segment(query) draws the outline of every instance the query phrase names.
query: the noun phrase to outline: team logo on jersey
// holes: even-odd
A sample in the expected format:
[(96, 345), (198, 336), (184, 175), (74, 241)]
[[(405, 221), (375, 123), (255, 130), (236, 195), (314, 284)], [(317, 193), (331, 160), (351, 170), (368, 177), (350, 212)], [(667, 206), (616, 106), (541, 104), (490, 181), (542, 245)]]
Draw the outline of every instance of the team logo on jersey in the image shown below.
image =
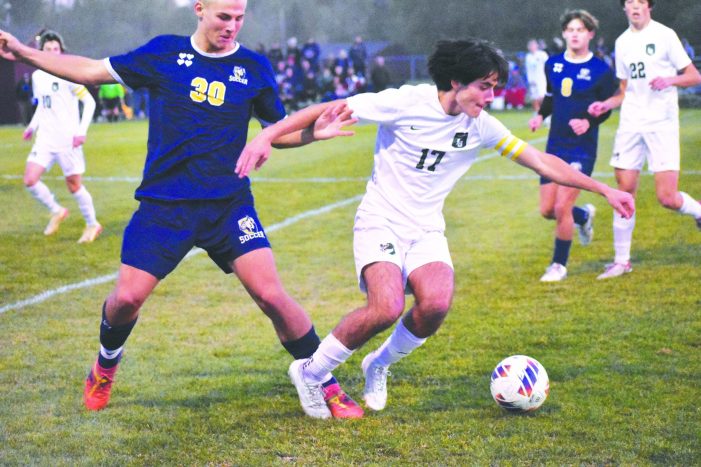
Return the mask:
[(263, 231), (259, 230), (257, 225), (254, 219), (249, 216), (246, 216), (238, 220), (238, 224), (239, 228), (244, 235), (239, 236), (239, 239), (242, 245), (243, 244), (253, 239), (258, 238), (265, 238), (265, 235)]
[(246, 68), (239, 66), (235, 66), (233, 69), (233, 75), (230, 75), (229, 80), (231, 82), (237, 82), (246, 85), (248, 84), (248, 80), (246, 74)]
[(52, 91), (57, 92), (59, 89), (59, 83), (57, 82), (53, 82), (52, 85)]
[(458, 148), (463, 148), (465, 147), (467, 142), (468, 134), (467, 132), (463, 133), (456, 133), (453, 140), (452, 145), (453, 147)]
[(581, 68), (577, 76), (577, 79), (582, 80), (591, 81), (591, 70), (587, 68)]
[(553, 72), (557, 73), (561, 73), (562, 72), (564, 67), (563, 63), (555, 63), (553, 66)]
[(182, 66), (183, 65), (187, 66), (185, 67), (190, 67), (193, 63), (192, 59), (194, 58), (194, 54), (183, 53), (179, 53), (177, 64)]
[(647, 44), (646, 49), (646, 53), (651, 56), (655, 54), (656, 49), (654, 43), (652, 44)]
[(390, 255), (394, 255), (396, 254), (394, 245), (391, 243), (384, 243), (380, 244), (380, 250), (382, 253), (386, 253)]

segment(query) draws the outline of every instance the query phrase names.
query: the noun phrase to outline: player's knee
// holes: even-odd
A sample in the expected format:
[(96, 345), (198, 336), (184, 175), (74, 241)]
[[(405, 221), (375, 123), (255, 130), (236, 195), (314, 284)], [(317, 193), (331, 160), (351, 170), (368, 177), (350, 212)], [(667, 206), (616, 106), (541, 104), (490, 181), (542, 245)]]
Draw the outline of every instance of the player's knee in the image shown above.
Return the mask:
[(447, 314), (451, 305), (451, 297), (447, 295), (438, 295), (423, 299), (420, 303), (417, 303), (418, 307), (421, 311), (421, 313), (425, 318), (433, 320), (442, 320)]
[(678, 209), (679, 207), (677, 198), (676, 193), (658, 193), (657, 198), (660, 204), (664, 207), (668, 209)]
[(404, 305), (405, 305), (403, 297), (402, 298), (390, 299), (384, 301), (380, 304), (368, 307), (368, 312), (372, 314), (378, 322), (378, 325), (384, 329), (390, 326), (400, 318), (404, 310)]
[(26, 188), (30, 188), (34, 186), (39, 181), (39, 177), (33, 175), (27, 174), (25, 174), (23, 178), (23, 183)]
[(116, 291), (116, 292), (113, 296), (115, 309), (118, 314), (131, 314), (136, 312), (140, 309), (144, 302), (146, 297), (143, 297), (128, 290), (121, 289)]
[(540, 213), (542, 217), (546, 219), (551, 220), (555, 219), (555, 212), (552, 206), (540, 206)]

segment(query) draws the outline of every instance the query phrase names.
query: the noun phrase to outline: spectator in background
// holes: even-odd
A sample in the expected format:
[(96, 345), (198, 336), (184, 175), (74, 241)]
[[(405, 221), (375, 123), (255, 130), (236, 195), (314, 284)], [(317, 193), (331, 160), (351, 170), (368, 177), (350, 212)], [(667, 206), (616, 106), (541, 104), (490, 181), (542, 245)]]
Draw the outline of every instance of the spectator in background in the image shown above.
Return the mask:
[(255, 50), (255, 51), (261, 55), (266, 56), (267, 56), (267, 52), (265, 44), (261, 42), (259, 42), (256, 47)]
[(302, 58), (306, 60), (310, 63), (312, 69), (315, 73), (319, 73), (320, 63), (320, 58), (321, 50), (319, 45), (313, 38), (309, 38), (303, 46), (301, 50)]
[(353, 44), (349, 50), (349, 57), (353, 67), (356, 73), (360, 76), (365, 77), (366, 75), (366, 64), (368, 56), (366, 47), (363, 41), (361, 36), (356, 36)]
[(338, 52), (338, 56), (335, 59), (333, 66), (335, 68), (340, 66), (343, 70), (343, 74), (347, 72), (348, 68), (352, 66), (352, 64), (347, 51), (342, 49)]
[(279, 62), (284, 61), (285, 58), (281, 47), (279, 42), (273, 42), (273, 43), (268, 50), (267, 55), (269, 61), (274, 67)]
[(389, 87), (391, 80), (390, 74), (385, 64), (385, 58), (379, 55), (375, 57), (374, 64), (371, 70), (370, 79), (373, 92), (379, 92)]
[(25, 127), (29, 123), (32, 112), (33, 103), (32, 82), (29, 73), (24, 73), (22, 77), (16, 86), (16, 98), (20, 116), (20, 121)]
[(546, 86), (545, 63), (548, 58), (548, 54), (539, 48), (537, 39), (530, 39), (527, 44), (528, 52), (525, 57), (524, 63), (526, 72), (526, 78), (528, 83), (529, 95), (534, 112), (537, 113), (539, 110), (546, 91)]
[(132, 98), (132, 107), (134, 115), (137, 119), (144, 119), (148, 118), (149, 114), (149, 94), (147, 88), (138, 88), (133, 91), (131, 96)]
[(295, 65), (299, 65), (301, 57), (301, 51), (298, 46), (298, 42), (297, 38), (293, 36), (288, 39), (287, 43), (286, 54), (286, 58), (289, 62), (292, 57)]
[(104, 115), (108, 122), (115, 122), (119, 120), (121, 113), (121, 108), (125, 104), (124, 99), (125, 95), (124, 88), (118, 83), (108, 83), (100, 85), (99, 92), (99, 99), (101, 103)]

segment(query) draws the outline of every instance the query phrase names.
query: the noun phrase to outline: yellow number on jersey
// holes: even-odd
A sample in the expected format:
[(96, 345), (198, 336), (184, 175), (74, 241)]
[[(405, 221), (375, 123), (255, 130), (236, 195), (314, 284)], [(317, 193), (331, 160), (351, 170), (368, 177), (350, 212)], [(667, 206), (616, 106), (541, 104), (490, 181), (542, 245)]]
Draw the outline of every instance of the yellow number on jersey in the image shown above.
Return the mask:
[(213, 81), (212, 83), (208, 83), (204, 78), (196, 77), (191, 82), (191, 86), (195, 87), (190, 93), (190, 97), (194, 102), (201, 103), (207, 100), (212, 106), (221, 106), (224, 102), (226, 90), (225, 84), (219, 81)]
[(570, 78), (566, 78), (562, 80), (561, 85), (561, 95), (564, 97), (569, 97), (572, 95), (573, 85), (573, 80)]

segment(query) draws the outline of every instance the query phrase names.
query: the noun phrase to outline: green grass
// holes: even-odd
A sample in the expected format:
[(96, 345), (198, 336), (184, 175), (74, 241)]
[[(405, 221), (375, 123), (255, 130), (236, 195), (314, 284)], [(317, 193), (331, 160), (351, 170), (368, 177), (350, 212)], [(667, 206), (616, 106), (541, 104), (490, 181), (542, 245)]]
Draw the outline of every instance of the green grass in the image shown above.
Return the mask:
[[(612, 256), (610, 213), (604, 199), (585, 192), (579, 200), (597, 205), (596, 238), (590, 247), (573, 246), (567, 281), (544, 285), (537, 281), (550, 260), (553, 224), (539, 218), (537, 180), (500, 177), (531, 173), (503, 159), (493, 158), (476, 164), (449, 197), (444, 211), (457, 279), (454, 305), (441, 331), (410, 357), (392, 368), (388, 409), (356, 421), (318, 421), (304, 417), (286, 373), (290, 358), (278, 343), (271, 326), (235, 279), (220, 273), (203, 253), (187, 260), (154, 291), (129, 341), (110, 405), (100, 413), (87, 413), (81, 399), (83, 379), (98, 350), (99, 308), (113, 281), (56, 295), (40, 303), (0, 313), (0, 464), (78, 465), (425, 464), (451, 465), (580, 464), (689, 465), (701, 463), (701, 415), (697, 402), (701, 376), (701, 292), (701, 236), (690, 219), (666, 211), (656, 203), (652, 176), (642, 176), (633, 251), (635, 272), (620, 279), (601, 282), (594, 279)], [(110, 274), (118, 269), (122, 231), (136, 206), (133, 181), (104, 181), (104, 177), (140, 177), (145, 152), (145, 123), (94, 124), (85, 149), (88, 160), (87, 182), (106, 232), (93, 245), (76, 245), (83, 223), (55, 168), (45, 179), (72, 213), (55, 237), (45, 239), (41, 233), (48, 216), (22, 188), (21, 177), (30, 143), (22, 142), (20, 127), (0, 127), (0, 188), (5, 222), (0, 225), (0, 307), (29, 299), (47, 290)], [(356, 288), (351, 244), (355, 202), (326, 213), (307, 217), (270, 233), (282, 279), (288, 289), (311, 314), (321, 337), (364, 298)], [(372, 164), (374, 127), (360, 126), (355, 137), (275, 153), (253, 184), (260, 218), (269, 227), (298, 214), (361, 195)], [(489, 376), (496, 362), (515, 352), (534, 356), (546, 367), (551, 379), (551, 395), (540, 411), (524, 416), (511, 415), (498, 408), (489, 394)], [(701, 197), (701, 110), (682, 112), (682, 190)], [(348, 391), (359, 401), (363, 384), (359, 364), (367, 349), (362, 349), (335, 373)], [(597, 175), (613, 184), (608, 159), (617, 122), (616, 115), (602, 129)], [(546, 132), (528, 133), (526, 112), (498, 114), (519, 137), (544, 138)], [(348, 177), (335, 183), (302, 181), (312, 177)], [(378, 346), (386, 332), (369, 343)]]

